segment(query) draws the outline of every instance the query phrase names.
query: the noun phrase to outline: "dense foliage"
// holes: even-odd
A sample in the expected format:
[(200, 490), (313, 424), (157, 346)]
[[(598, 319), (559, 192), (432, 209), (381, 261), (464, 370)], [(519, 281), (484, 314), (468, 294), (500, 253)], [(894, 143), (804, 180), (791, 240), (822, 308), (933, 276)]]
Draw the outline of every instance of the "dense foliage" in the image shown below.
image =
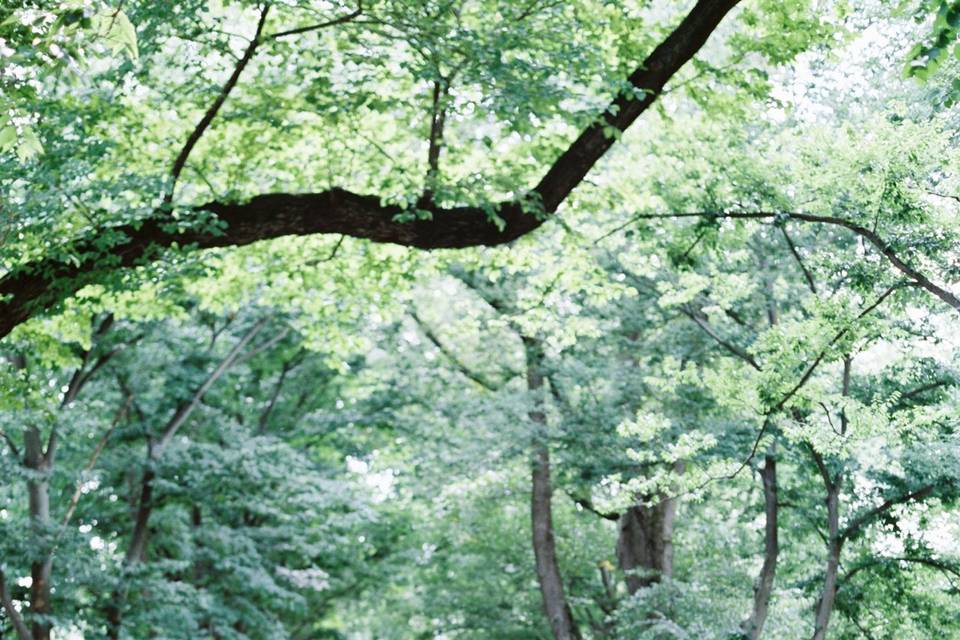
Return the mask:
[(957, 153), (960, 9), (951, 2), (545, 0), (305, 1), (0, 0), (0, 637), (34, 640), (90, 638), (360, 639), (960, 639), (960, 331), (960, 157)]

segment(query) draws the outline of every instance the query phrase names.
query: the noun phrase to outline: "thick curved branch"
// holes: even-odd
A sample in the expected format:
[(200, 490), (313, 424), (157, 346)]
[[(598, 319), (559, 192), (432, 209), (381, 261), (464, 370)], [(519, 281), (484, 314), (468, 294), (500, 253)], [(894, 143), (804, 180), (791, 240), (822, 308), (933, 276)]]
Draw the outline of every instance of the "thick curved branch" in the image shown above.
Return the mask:
[(659, 96), (667, 82), (703, 45), (728, 12), (737, 4), (737, 0), (700, 0), (683, 21), (627, 79), (633, 91), (619, 95), (604, 111), (599, 118), (578, 137), (553, 165), (534, 190), (541, 199), (545, 212), (553, 213), (616, 140), (610, 131), (624, 132)]
[[(360, 195), (336, 188), (316, 194), (263, 194), (243, 203), (213, 202), (196, 208), (198, 212), (216, 215), (217, 224), (180, 229), (161, 212), (143, 221), (114, 228), (64, 244), (58, 255), (21, 265), (0, 279), (0, 339), (31, 316), (54, 306), (89, 283), (99, 281), (106, 271), (147, 263), (159, 258), (160, 250), (172, 246), (199, 248), (238, 246), (282, 236), (332, 233), (425, 249), (454, 248), (508, 243), (538, 228), (580, 182), (616, 140), (608, 133), (623, 132), (652, 104), (670, 78), (695, 55), (738, 0), (700, 0), (682, 22), (627, 79), (632, 89), (618, 96), (560, 156), (529, 195), (542, 206), (544, 215), (527, 214), (518, 202), (505, 202), (493, 207), (494, 217), (483, 207), (426, 208), (430, 218), (406, 222), (396, 217), (404, 211), (398, 206), (382, 205), (379, 197)], [(180, 156), (190, 155), (187, 146)]]

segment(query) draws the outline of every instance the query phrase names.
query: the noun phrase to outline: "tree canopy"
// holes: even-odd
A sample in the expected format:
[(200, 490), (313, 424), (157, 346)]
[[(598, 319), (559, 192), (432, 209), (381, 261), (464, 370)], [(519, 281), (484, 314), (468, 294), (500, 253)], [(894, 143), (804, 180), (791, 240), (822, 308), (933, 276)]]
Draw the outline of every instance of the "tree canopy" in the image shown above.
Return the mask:
[(950, 2), (547, 0), (227, 0), (21, 0), (0, 5), (0, 637), (33, 640), (93, 638), (588, 639), (959, 639), (960, 358), (960, 156), (956, 153), (960, 10)]

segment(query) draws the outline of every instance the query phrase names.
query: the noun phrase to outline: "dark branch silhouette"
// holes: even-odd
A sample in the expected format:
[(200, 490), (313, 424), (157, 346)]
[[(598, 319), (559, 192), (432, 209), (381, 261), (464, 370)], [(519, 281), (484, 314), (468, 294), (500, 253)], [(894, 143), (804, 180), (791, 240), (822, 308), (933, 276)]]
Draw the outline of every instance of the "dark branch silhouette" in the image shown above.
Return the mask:
[[(615, 98), (553, 164), (522, 201), (503, 202), (491, 207), (426, 207), (429, 217), (405, 223), (396, 217), (405, 211), (399, 206), (383, 205), (379, 196), (359, 195), (336, 187), (323, 192), (297, 194), (275, 193), (259, 195), (245, 202), (211, 202), (194, 208), (198, 221), (183, 228), (172, 222), (164, 209), (141, 221), (107, 229), (64, 243), (58, 254), (18, 266), (0, 280), (0, 338), (34, 315), (52, 308), (87, 284), (99, 281), (111, 270), (148, 263), (162, 256), (162, 249), (173, 246), (197, 249), (245, 245), (261, 240), (285, 236), (333, 233), (426, 249), (506, 244), (540, 227), (560, 205), (615, 142), (615, 132), (625, 132), (654, 102), (666, 84), (699, 50), (738, 0), (700, 0), (680, 23), (627, 78), (630, 87)], [(239, 65), (178, 156), (171, 174), (175, 181), (197, 139), (202, 135), (246, 64)], [(256, 47), (265, 13), (257, 34), (247, 51), (251, 57)], [(116, 242), (104, 249), (104, 234), (108, 231)], [(539, 214), (527, 212), (531, 205)]]

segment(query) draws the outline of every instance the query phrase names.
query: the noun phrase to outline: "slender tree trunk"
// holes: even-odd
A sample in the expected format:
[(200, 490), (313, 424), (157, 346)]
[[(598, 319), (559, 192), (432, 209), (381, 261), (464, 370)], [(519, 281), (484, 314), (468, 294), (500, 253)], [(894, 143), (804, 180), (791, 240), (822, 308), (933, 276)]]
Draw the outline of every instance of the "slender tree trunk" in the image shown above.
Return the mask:
[[(152, 491), (155, 474), (150, 465), (152, 456), (148, 455), (148, 466), (144, 469), (141, 479), (140, 493), (134, 518), (134, 528), (129, 545), (125, 554), (123, 564), (124, 571), (143, 561), (145, 556), (149, 532), (149, 522), (153, 508)], [(107, 637), (111, 640), (118, 640), (122, 621), (122, 607), (126, 597), (125, 588), (118, 587), (113, 592), (105, 611), (107, 622)]]
[(637, 504), (629, 508), (619, 519), (619, 531), (616, 552), (620, 567), (626, 574), (626, 582), (629, 593), (633, 594), (642, 588), (655, 584), (664, 576), (671, 577), (673, 564), (673, 544), (672, 539), (677, 503), (677, 499), (667, 497), (652, 505)]
[[(826, 498), (828, 529), (828, 554), (823, 587), (816, 606), (813, 640), (824, 640), (834, 605), (837, 588), (840, 557), (844, 540), (839, 527), (839, 506), (843, 475), (843, 468), (835, 474), (831, 474), (821, 455), (811, 447), (812, 454), (823, 481), (826, 491)], [(843, 397), (849, 397), (853, 360), (850, 355), (846, 355), (843, 360), (841, 391)], [(845, 411), (840, 409), (840, 432), (842, 436), (846, 434), (849, 422)]]
[[(261, 332), (268, 322), (268, 318), (263, 318), (255, 323), (251, 329), (236, 343), (216, 367), (194, 391), (190, 399), (179, 404), (164, 427), (159, 437), (155, 439), (151, 437), (148, 441), (147, 461), (141, 478), (140, 494), (134, 519), (134, 526), (130, 543), (125, 554), (123, 566), (124, 571), (144, 561), (149, 535), (149, 525), (154, 505), (152, 497), (155, 474), (153, 465), (161, 458), (167, 446), (200, 403), (208, 390), (220, 378), (237, 362), (246, 346)], [(106, 608), (107, 636), (112, 640), (118, 639), (122, 620), (122, 606), (126, 598), (126, 588), (122, 585), (125, 577), (121, 576), (121, 583), (114, 591)], [(247, 356), (273, 346), (288, 333), (282, 332), (253, 349)]]
[(815, 621), (813, 640), (824, 640), (834, 605), (837, 588), (838, 573), (843, 540), (840, 535), (839, 528), (839, 483), (832, 483), (827, 490), (827, 505), (829, 538), (828, 547), (828, 555), (823, 586), (816, 606)]
[(124, 560), (126, 566), (132, 566), (144, 560), (149, 529), (149, 521), (152, 514), (153, 506), (152, 495), (153, 487), (152, 483), (155, 477), (155, 472), (149, 466), (144, 470), (141, 482), (140, 496), (134, 522), (134, 529), (131, 537), (131, 541), (127, 549)]
[(773, 588), (779, 551), (778, 530), (778, 503), (776, 471), (776, 461), (771, 452), (765, 456), (764, 467), (761, 472), (765, 502), (765, 519), (764, 560), (754, 588), (754, 599), (752, 613), (741, 625), (744, 636), (750, 640), (757, 640), (761, 635), (769, 610), (769, 602)]
[(541, 392), (544, 380), (541, 368), (543, 353), (536, 339), (523, 338), (527, 357), (527, 389), (536, 395), (536, 408), (528, 413), (535, 430), (533, 439), (531, 509), (532, 538), (538, 581), (543, 599), (544, 610), (556, 640), (580, 640), (581, 636), (566, 598), (556, 550), (552, 519), (552, 492), (549, 449), (545, 439), (546, 415), (543, 409)]
[(35, 549), (35, 556), (31, 563), (30, 612), (33, 619), (31, 623), (31, 633), (33, 640), (49, 640), (52, 626), (46, 618), (51, 612), (50, 594), (51, 595), (50, 583), (52, 568), (52, 560), (45, 534), (50, 524), (49, 473), (52, 467), (55, 441), (52, 435), (45, 453), (39, 429), (30, 426), (25, 433), (24, 461), (27, 468), (34, 473), (27, 482), (30, 518), (36, 540), (41, 540), (42, 548)]

